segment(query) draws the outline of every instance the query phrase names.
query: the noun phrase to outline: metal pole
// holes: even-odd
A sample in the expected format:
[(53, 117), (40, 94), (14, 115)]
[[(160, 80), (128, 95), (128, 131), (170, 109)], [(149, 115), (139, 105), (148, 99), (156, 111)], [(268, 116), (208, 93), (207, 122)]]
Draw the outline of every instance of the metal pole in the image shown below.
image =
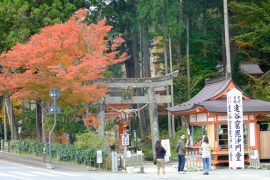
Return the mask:
[(50, 157), (49, 161), (51, 164), (51, 134), (53, 131), (56, 125), (56, 97), (55, 93), (53, 99), (54, 103), (53, 101), (54, 107), (54, 124), (52, 128), (49, 133), (49, 159)]

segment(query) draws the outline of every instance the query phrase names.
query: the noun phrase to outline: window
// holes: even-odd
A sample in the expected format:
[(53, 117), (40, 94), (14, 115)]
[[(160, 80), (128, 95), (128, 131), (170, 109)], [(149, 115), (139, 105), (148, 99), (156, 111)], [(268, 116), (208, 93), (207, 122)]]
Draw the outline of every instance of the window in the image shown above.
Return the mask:
[(219, 147), (222, 149), (227, 149), (228, 147), (228, 131), (227, 124), (221, 124), (217, 127), (219, 127), (218, 130), (218, 137)]
[[(224, 150), (226, 149), (227, 151), (228, 147), (228, 128), (227, 124), (219, 124), (218, 127), (218, 140), (220, 149), (224, 149)], [(248, 146), (248, 124), (244, 124), (243, 127), (244, 144), (245, 147)]]

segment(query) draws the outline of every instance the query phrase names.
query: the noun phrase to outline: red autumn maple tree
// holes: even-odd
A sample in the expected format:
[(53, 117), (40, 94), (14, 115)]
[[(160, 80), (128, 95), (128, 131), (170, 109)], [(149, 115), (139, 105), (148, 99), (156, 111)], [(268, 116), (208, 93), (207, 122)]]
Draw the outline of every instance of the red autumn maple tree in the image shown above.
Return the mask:
[(48, 99), (48, 92), (53, 87), (59, 87), (61, 92), (60, 102), (68, 105), (72, 105), (81, 102), (93, 102), (105, 95), (106, 89), (99, 85), (85, 85), (85, 81), (101, 78), (103, 73), (109, 65), (115, 64), (126, 60), (126, 53), (120, 53), (118, 47), (125, 41), (120, 37), (116, 38), (108, 44), (108, 34), (112, 27), (107, 25), (105, 19), (95, 24), (89, 24), (83, 23), (89, 12), (84, 9), (77, 12), (67, 22), (43, 28), (41, 32), (35, 35), (25, 44), (18, 44), (9, 51), (4, 53), (0, 56), (0, 64), (2, 67), (2, 73), (0, 76), (0, 90), (2, 94), (10, 94), (15, 98), (33, 100), (39, 99), (44, 100)]

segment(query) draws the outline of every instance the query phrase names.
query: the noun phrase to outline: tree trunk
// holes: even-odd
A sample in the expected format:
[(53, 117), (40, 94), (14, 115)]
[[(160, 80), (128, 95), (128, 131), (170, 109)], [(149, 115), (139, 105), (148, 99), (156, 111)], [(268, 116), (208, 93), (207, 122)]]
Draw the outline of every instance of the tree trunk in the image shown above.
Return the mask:
[[(203, 7), (203, 34), (205, 38), (206, 36), (206, 31), (207, 27), (205, 26), (207, 26), (206, 19), (206, 1), (204, 0), (202, 1)], [(207, 56), (207, 47), (206, 40), (204, 40), (203, 45), (203, 57), (206, 58)]]
[[(167, 55), (166, 36), (164, 31), (164, 27), (163, 29), (163, 43), (164, 55), (165, 71), (165, 75), (169, 74), (168, 73), (168, 60)], [(168, 132), (170, 138), (172, 135), (172, 129), (171, 114), (170, 116), (169, 111), (167, 115), (168, 119)], [(169, 95), (169, 87), (167, 84), (166, 89), (166, 94)], [(170, 108), (170, 103), (168, 103), (167, 106), (167, 108)]]
[(4, 137), (3, 124), (1, 120), (0, 122), (0, 138), (3, 139)]
[(135, 62), (135, 58), (133, 52), (133, 40), (132, 42), (128, 41), (127, 42), (129, 48), (130, 46), (132, 51), (128, 53), (132, 55), (130, 57), (126, 62), (125, 60), (125, 65), (127, 78), (131, 78), (135, 77), (135, 69), (136, 67)]
[[(184, 23), (183, 13), (183, 9), (184, 5), (183, 4), (183, 0), (179, 0), (179, 16), (180, 14), (179, 19), (178, 21), (180, 25), (181, 23), (179, 22), (183, 21)], [(180, 63), (182, 54), (181, 50), (182, 45), (181, 47), (182, 44), (181, 43), (182, 37), (182, 33), (179, 33), (179, 39), (178, 48), (178, 52), (179, 61)]]
[(16, 121), (15, 120), (13, 108), (11, 99), (9, 98), (11, 97), (5, 97), (4, 100), (7, 113), (7, 118), (8, 116), (11, 132), (11, 140), (16, 140), (18, 137), (18, 125)]
[(68, 136), (68, 144), (74, 144), (74, 136), (73, 135), (69, 133)]
[(190, 64), (189, 49), (189, 40), (190, 42), (189, 35), (189, 17), (187, 17), (186, 20), (186, 50), (187, 66), (187, 86), (188, 98), (189, 100), (191, 96), (190, 81)]
[(42, 128), (42, 109), (41, 102), (42, 102), (41, 100), (37, 100), (36, 103), (36, 138), (37, 142), (41, 143), (42, 141), (42, 131), (43, 133)]
[(132, 42), (132, 47), (131, 45), (132, 51), (131, 56), (134, 62), (134, 75), (136, 78), (140, 78), (140, 63), (139, 56), (138, 52), (139, 52), (138, 46), (139, 42), (137, 41), (139, 41), (138, 36), (137, 34), (134, 34)]
[(144, 64), (143, 65), (143, 74), (144, 76), (142, 77), (151, 77), (150, 64), (150, 52), (149, 48), (151, 47), (149, 45), (150, 41), (149, 43), (148, 31), (148, 27), (143, 24), (142, 27), (142, 46), (143, 60)]
[(4, 139), (6, 143), (8, 138), (7, 135), (7, 121), (6, 114), (7, 116), (6, 111), (5, 100), (3, 97), (3, 114), (4, 128)]
[[(136, 79), (141, 77), (140, 72), (140, 66), (138, 52), (138, 38), (137, 34), (135, 35), (134, 35), (132, 43), (132, 55), (134, 62), (134, 69)], [(140, 127), (141, 139), (143, 143), (146, 139), (147, 133), (146, 125), (145, 114), (145, 109), (143, 109), (139, 111), (138, 115)], [(136, 91), (136, 95), (138, 96), (142, 96), (143, 94), (143, 89), (139, 88), (137, 88)], [(138, 109), (142, 107), (144, 105), (140, 104), (137, 104), (137, 107)]]
[(43, 101), (41, 101), (42, 111), (42, 143), (46, 143), (47, 141), (46, 136), (45, 125), (45, 121), (47, 114), (46, 109), (48, 105), (49, 104)]

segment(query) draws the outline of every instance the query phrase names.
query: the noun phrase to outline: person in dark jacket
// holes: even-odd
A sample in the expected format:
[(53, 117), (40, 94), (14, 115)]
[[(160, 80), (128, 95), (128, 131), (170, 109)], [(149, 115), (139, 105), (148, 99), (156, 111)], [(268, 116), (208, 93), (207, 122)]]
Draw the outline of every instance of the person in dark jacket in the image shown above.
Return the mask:
[(184, 139), (185, 141), (185, 136), (186, 135), (182, 134), (179, 141), (178, 140), (177, 146), (178, 162), (178, 173), (180, 174), (184, 174), (185, 158), (185, 146)]
[(165, 161), (164, 157), (166, 153), (166, 151), (162, 145), (161, 146), (161, 141), (159, 140), (157, 140), (155, 145), (156, 157), (157, 170), (157, 174), (160, 175), (160, 171), (161, 169), (164, 176), (164, 178), (166, 178), (165, 169)]

